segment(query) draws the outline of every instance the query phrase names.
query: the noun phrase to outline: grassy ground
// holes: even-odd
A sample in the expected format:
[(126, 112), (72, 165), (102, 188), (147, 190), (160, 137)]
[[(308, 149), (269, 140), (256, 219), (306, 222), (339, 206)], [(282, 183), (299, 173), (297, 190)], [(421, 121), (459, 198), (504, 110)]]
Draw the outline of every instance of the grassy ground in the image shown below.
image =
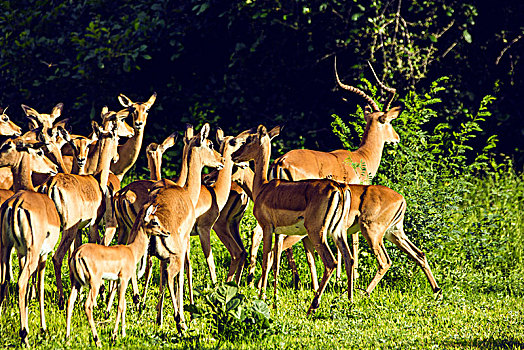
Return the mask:
[[(312, 317), (305, 317), (314, 293), (309, 288), (309, 278), (302, 248), (295, 250), (304, 288), (298, 292), (291, 288), (291, 279), (287, 264), (283, 262), (277, 300), (274, 304), (272, 286), (268, 290), (272, 321), (271, 332), (262, 338), (245, 333), (233, 341), (220, 341), (214, 337), (211, 323), (199, 318), (189, 321), (189, 330), (181, 335), (177, 332), (172, 314), (172, 306), (166, 301), (164, 324), (160, 327), (155, 324), (158, 293), (158, 261), (145, 308), (138, 310), (132, 303), (130, 288), (128, 287), (127, 334), (125, 338), (118, 337), (115, 343), (110, 341), (116, 315), (115, 306), (108, 320), (104, 317), (103, 308), (105, 302), (99, 298), (99, 306), (95, 311), (95, 317), (104, 348), (135, 348), (254, 349), (396, 348), (481, 348), (524, 349), (524, 315), (523, 222), (522, 218), (524, 185), (521, 176), (510, 180), (500, 179), (497, 183), (483, 182), (467, 199), (468, 210), (454, 213), (452, 220), (456, 225), (446, 224), (446, 230), (429, 228), (415, 240), (426, 253), (435, 276), (443, 291), (443, 298), (435, 300), (424, 274), (410, 261), (388, 244), (386, 245), (394, 264), (369, 298), (357, 291), (354, 304), (350, 304), (344, 291), (345, 282), (344, 277), (338, 283), (331, 279), (318, 312)], [(85, 293), (77, 301), (72, 324), (72, 339), (65, 343), (65, 312), (56, 306), (56, 290), (51, 261), (49, 260), (46, 279), (46, 318), (48, 329), (44, 334), (39, 331), (38, 303), (33, 299), (29, 308), (30, 331), (29, 342), (37, 349), (77, 348), (92, 348), (94, 344), (83, 308)], [(10, 288), (11, 294), (3, 306), (0, 321), (0, 348), (19, 347), (19, 315), (15, 283)], [(210, 290), (208, 273), (197, 237), (192, 239), (192, 257), (196, 290)], [(362, 240), (360, 276), (356, 286), (363, 289), (376, 271), (376, 263)], [(228, 253), (213, 234), (213, 249), (219, 279), (223, 281), (229, 261)], [(249, 299), (256, 299), (256, 289), (241, 285), (241, 291)], [(249, 215), (243, 223), (243, 231), (248, 233), (254, 222)], [(68, 276), (65, 263), (63, 273), (67, 294), (69, 291)], [(408, 236), (414, 232), (413, 227), (407, 227)], [(197, 297), (196, 304), (203, 304), (202, 297)], [(317, 266), (320, 274), (323, 269), (318, 261)], [(15, 277), (18, 268), (15, 261)]]
[[(254, 348), (311, 349), (336, 348), (501, 348), (516, 349), (524, 347), (524, 309), (521, 297), (502, 293), (470, 293), (457, 286), (444, 286), (443, 298), (435, 300), (421, 272), (416, 271), (413, 277), (413, 283), (398, 287), (393, 283), (381, 283), (370, 298), (357, 292), (354, 304), (350, 304), (343, 289), (343, 282), (331, 283), (321, 303), (321, 307), (313, 317), (306, 318), (305, 314), (314, 293), (306, 288), (296, 291), (286, 286), (280, 286), (275, 309), (271, 310), (273, 321), (273, 334), (260, 339), (242, 338), (234, 342), (220, 343), (210, 335), (209, 325), (199, 320), (190, 320), (190, 331), (181, 337), (177, 332), (172, 314), (172, 306), (166, 303), (164, 324), (160, 327), (155, 324), (157, 292), (158, 288), (154, 281), (151, 295), (147, 298), (147, 307), (139, 311), (133, 306), (130, 293), (128, 293), (127, 336), (112, 343), (110, 338), (116, 314), (114, 307), (109, 319), (105, 319), (102, 310), (103, 301), (99, 300), (99, 307), (95, 313), (98, 329), (105, 347), (126, 348), (213, 348), (217, 347), (250, 349)], [(54, 301), (54, 279), (48, 274), (46, 290), (46, 316), (48, 331), (44, 334), (39, 332), (37, 301), (32, 302), (30, 308), (30, 343), (39, 348), (86, 348), (94, 346), (83, 307), (83, 299), (76, 305), (72, 326), (72, 338), (69, 343), (65, 343), (65, 312), (58, 309)], [(2, 348), (19, 346), (18, 328), (19, 318), (16, 299), (12, 295), (3, 309), (0, 327)], [(200, 260), (196, 276), (201, 285), (207, 283), (203, 276), (206, 272)], [(243, 294), (254, 297), (257, 291), (248, 287), (242, 287)], [(220, 260), (223, 252), (217, 252)], [(202, 259), (196, 253), (195, 260)], [(273, 304), (272, 296), (267, 303)], [(359, 281), (362, 287), (365, 281)]]

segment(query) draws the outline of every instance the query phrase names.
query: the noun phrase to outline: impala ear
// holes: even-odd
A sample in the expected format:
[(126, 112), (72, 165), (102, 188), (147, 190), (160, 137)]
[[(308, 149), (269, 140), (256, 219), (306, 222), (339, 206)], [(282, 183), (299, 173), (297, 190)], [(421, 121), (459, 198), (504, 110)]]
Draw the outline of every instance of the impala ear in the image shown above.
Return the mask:
[(179, 135), (175, 132), (174, 132), (165, 139), (160, 146), (163, 153), (165, 150), (173, 146), (175, 143), (178, 136)]
[(71, 142), (71, 137), (68, 131), (61, 125), (57, 125), (56, 128), (58, 132), (64, 140), (68, 142), (68, 143)]
[(26, 105), (22, 104), (21, 106), (24, 111), (26, 115), (26, 116), (31, 117), (38, 117), (39, 115), (39, 113), (34, 109)]
[(403, 109), (401, 106), (400, 106), (390, 109), (386, 114), (386, 120), (389, 121), (390, 121), (397, 118), (401, 113)]
[(61, 114), (63, 110), (63, 103), (58, 103), (53, 109), (51, 113), (52, 121), (56, 120)]
[(203, 142), (208, 138), (210, 131), (210, 125), (207, 123), (205, 123), (202, 128), (200, 132), (201, 136), (201, 141)]
[(146, 103), (147, 107), (149, 108), (153, 105), (156, 100), (157, 94), (155, 91), (153, 94)]
[(186, 128), (184, 136), (184, 143), (187, 144), (188, 144), (190, 139), (194, 136), (194, 130), (193, 125), (189, 124), (186, 124)]
[(267, 128), (265, 126), (261, 125), (259, 125), (257, 129), (257, 134), (258, 132), (259, 137), (262, 137), (266, 135), (267, 133)]
[(280, 126), (276, 126), (271, 130), (269, 131), (269, 135), (270, 139), (272, 139), (280, 134), (282, 127)]
[(223, 143), (224, 139), (224, 134), (223, 130), (219, 127), (218, 126), (216, 133), (216, 140), (219, 146), (220, 145)]
[(120, 103), (123, 107), (131, 107), (133, 103), (128, 97), (123, 94), (120, 94), (118, 97), (118, 99)]

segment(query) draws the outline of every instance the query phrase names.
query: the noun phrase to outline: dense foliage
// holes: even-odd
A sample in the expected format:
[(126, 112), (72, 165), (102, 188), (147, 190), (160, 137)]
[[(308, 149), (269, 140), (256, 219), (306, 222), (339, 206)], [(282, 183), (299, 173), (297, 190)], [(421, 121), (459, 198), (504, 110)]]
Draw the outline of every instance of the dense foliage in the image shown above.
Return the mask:
[[(340, 73), (346, 82), (356, 82), (362, 74), (371, 77), (365, 61), (371, 61), (384, 80), (404, 94), (415, 89), (420, 92), (430, 91), (432, 81), (443, 75), (450, 76), (449, 88), (442, 97), (449, 103), (435, 107), (440, 117), (454, 128), (461, 124), (466, 111), (474, 110), (484, 95), (490, 94), (498, 97), (492, 108), (495, 117), (488, 121), (489, 128), (501, 136), (500, 151), (516, 157), (519, 169), (522, 165), (522, 146), (514, 143), (522, 134), (522, 112), (516, 102), (522, 87), (521, 48), (523, 3), (506, 0), (486, 5), (455, 0), (437, 1), (400, 0), (348, 1), (230, 1), (208, 0), (176, 1), (165, 0), (122, 1), (21, 0), (0, 2), (0, 106), (11, 105), (10, 114), (15, 120), (22, 122), (22, 111), (17, 108), (22, 102), (44, 112), (60, 101), (65, 103), (65, 115), (72, 118), (74, 132), (88, 133), (86, 119), (96, 119), (103, 104), (120, 109), (115, 97), (121, 92), (138, 101), (157, 91), (158, 96), (147, 127), (146, 142), (183, 129), (184, 122), (215, 122), (232, 133), (262, 123), (271, 126), (285, 123), (287, 128), (279, 143), (278, 152), (294, 147), (325, 149), (339, 148), (340, 144), (331, 137), (327, 117), (333, 113), (344, 115), (354, 111), (355, 98), (347, 105), (333, 91), (333, 56), (338, 55)], [(175, 161), (166, 163), (169, 175), (177, 167), (181, 146), (167, 155)], [(144, 175), (145, 160), (140, 159), (137, 172)], [(489, 135), (480, 135), (483, 142)]]

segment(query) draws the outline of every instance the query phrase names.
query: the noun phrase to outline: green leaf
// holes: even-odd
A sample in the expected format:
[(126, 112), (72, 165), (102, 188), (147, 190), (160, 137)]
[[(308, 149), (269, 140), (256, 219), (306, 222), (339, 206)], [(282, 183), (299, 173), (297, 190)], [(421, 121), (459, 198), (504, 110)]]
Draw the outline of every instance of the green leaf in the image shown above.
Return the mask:
[(463, 36), (466, 42), (468, 43), (472, 43), (472, 37), (470, 33), (466, 30), (463, 31)]

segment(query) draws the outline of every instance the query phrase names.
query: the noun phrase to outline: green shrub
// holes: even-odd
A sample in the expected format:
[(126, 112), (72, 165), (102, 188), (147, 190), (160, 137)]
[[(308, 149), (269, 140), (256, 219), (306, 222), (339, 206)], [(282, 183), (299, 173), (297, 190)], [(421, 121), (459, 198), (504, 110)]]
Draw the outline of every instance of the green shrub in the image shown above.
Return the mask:
[(207, 322), (212, 336), (219, 341), (219, 346), (224, 341), (234, 341), (241, 338), (257, 338), (265, 335), (270, 334), (273, 321), (267, 304), (262, 300), (251, 298), (241, 293), (238, 287), (233, 283), (225, 283), (217, 286), (210, 291), (197, 292), (197, 302), (188, 306), (186, 310), (192, 313), (193, 316), (201, 322)]

